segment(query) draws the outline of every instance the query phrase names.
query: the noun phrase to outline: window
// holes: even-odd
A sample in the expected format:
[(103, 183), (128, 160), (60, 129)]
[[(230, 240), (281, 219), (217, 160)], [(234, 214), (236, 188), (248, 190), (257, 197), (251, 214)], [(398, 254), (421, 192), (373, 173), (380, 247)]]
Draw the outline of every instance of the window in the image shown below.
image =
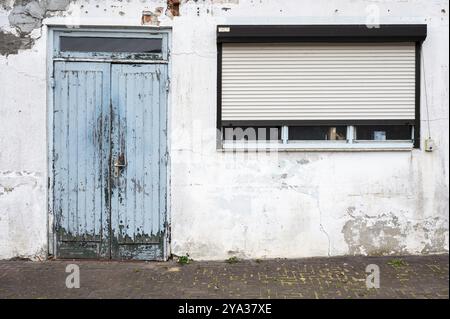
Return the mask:
[(71, 51), (72, 52), (118, 52), (141, 53), (161, 53), (162, 47), (162, 39), (152, 38), (123, 38), (101, 37), (68, 37), (62, 36), (60, 39), (60, 50), (63, 52)]
[(221, 147), (229, 141), (223, 131), (226, 127), (242, 128), (279, 127), (281, 135), (280, 143), (287, 145), (317, 145), (335, 148), (346, 147), (350, 143), (354, 147), (382, 148), (392, 146), (410, 148), (419, 145), (420, 118), (419, 109), (419, 80), (420, 70), (418, 66), (420, 46), (426, 35), (426, 26), (411, 25), (407, 26), (382, 26), (377, 31), (361, 26), (238, 26), (218, 26), (218, 129), (222, 131)]
[(347, 139), (347, 126), (293, 126), (289, 128), (288, 133), (288, 138), (290, 141), (317, 140), (329, 140), (334, 141)]
[(379, 141), (396, 140), (403, 140), (405, 141), (413, 139), (413, 126), (409, 125), (359, 125), (355, 127), (355, 140)]
[(52, 31), (53, 35), (53, 59), (92, 60), (90, 59), (111, 61), (132, 60), (137, 63), (146, 63), (152, 61), (157, 61), (165, 64), (168, 60), (168, 47), (169, 31), (160, 31), (156, 33), (144, 29), (131, 32), (109, 30), (104, 31), (92, 29), (80, 30), (73, 30), (69, 31), (63, 28), (57, 28)]

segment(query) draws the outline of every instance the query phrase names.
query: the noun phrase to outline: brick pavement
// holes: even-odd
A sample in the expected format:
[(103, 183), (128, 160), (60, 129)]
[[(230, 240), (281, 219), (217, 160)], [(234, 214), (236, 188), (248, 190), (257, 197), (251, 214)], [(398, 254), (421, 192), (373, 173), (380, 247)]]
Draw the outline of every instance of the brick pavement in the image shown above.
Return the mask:
[[(19, 261), (0, 261), (0, 298), (177, 298), (366, 298), (449, 298), (449, 279), (448, 254), (435, 256), (381, 257), (343, 257), (298, 259), (248, 260), (230, 264), (223, 262), (193, 262), (187, 265), (179, 265), (174, 261), (162, 262), (66, 261), (51, 261), (41, 262)], [(80, 265), (80, 289), (69, 289), (65, 287), (66, 265), (72, 263)], [(377, 264), (380, 268), (380, 289), (367, 289), (365, 283), (366, 274), (365, 269), (368, 264)]]

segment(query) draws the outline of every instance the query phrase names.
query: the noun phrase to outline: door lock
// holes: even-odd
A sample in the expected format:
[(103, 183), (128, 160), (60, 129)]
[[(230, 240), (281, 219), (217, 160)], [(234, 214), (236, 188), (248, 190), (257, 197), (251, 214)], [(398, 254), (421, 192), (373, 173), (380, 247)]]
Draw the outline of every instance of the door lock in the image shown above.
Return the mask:
[(123, 153), (122, 155), (121, 153), (118, 158), (114, 163), (114, 176), (117, 177), (119, 176), (120, 172), (121, 169), (127, 166), (125, 160)]

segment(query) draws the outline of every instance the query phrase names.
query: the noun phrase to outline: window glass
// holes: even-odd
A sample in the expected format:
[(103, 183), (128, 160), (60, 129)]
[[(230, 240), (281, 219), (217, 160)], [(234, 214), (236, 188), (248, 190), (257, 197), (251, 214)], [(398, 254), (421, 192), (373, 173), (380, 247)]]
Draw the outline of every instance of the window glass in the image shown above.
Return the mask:
[(288, 139), (291, 140), (346, 140), (347, 136), (347, 126), (290, 126)]
[(245, 141), (268, 140), (281, 140), (281, 127), (224, 127), (222, 131), (223, 131), (223, 138), (226, 140)]
[(392, 140), (412, 140), (412, 125), (361, 125), (356, 127), (356, 140), (373, 140), (377, 141)]
[(133, 53), (161, 53), (162, 47), (162, 39), (152, 38), (129, 38), (95, 37), (60, 37), (60, 51), (65, 52), (65, 51), (78, 52), (109, 52), (126, 53), (124, 52)]

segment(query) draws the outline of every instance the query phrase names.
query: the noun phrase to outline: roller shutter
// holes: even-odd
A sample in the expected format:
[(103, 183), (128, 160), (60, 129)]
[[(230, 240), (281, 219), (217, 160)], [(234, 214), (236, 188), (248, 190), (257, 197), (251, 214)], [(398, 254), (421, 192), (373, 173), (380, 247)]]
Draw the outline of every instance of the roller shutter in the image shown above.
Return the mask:
[(258, 44), (224, 43), (222, 50), (222, 121), (259, 120), (413, 120), (415, 116), (415, 43), (327, 44), (290, 43), (286, 44)]

